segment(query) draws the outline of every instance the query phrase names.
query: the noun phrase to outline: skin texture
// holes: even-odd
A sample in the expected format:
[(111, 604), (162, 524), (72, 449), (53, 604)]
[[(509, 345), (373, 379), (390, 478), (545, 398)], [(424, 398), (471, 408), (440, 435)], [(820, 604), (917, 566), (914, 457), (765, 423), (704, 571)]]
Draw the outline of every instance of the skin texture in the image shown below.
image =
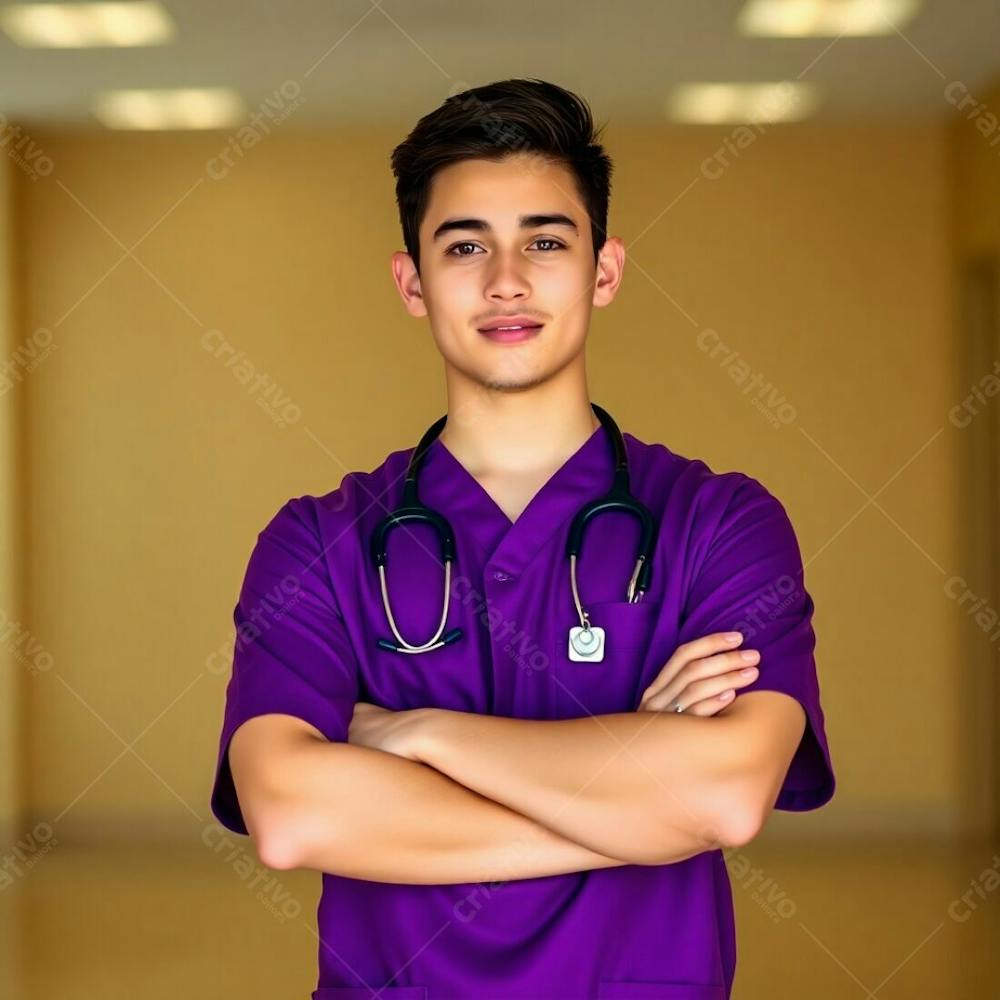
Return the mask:
[(238, 729), (230, 745), (231, 765), (246, 824), (261, 861), (270, 868), (285, 869), (303, 867), (361, 879), (402, 883), (437, 884), (503, 881), (622, 865), (627, 862), (599, 854), (498, 803), (467, 788), (427, 765), (394, 754), (345, 743), (329, 743), (313, 726), (287, 715), (273, 714), (251, 718)]
[[(434, 709), (416, 711), (412, 726), (398, 727), (393, 713), (372, 705), (357, 705), (350, 741), (360, 738), (370, 747), (389, 745), (430, 765), (458, 781), (596, 851), (640, 864), (667, 863), (679, 837), (691, 837), (703, 845), (730, 841), (722, 826), (723, 814), (739, 812), (732, 808), (740, 791), (739, 755), (731, 744), (729, 720), (672, 717), (661, 713), (621, 713), (554, 721), (521, 720)], [(706, 738), (708, 725), (713, 725), (712, 739)]]
[[(426, 763), (465, 785), (600, 853), (642, 864), (669, 863), (684, 836), (704, 845), (743, 845), (756, 835), (773, 803), (804, 727), (804, 711), (794, 699), (780, 692), (749, 692), (738, 705), (711, 718), (653, 712), (619, 713), (554, 721), (512, 719), (436, 709), (394, 712), (364, 702), (356, 706), (348, 741)], [(785, 740), (776, 747), (775, 733)]]
[[(382, 881), (438, 883), (528, 877), (619, 865), (672, 863), (714, 847), (748, 843), (765, 823), (806, 723), (802, 705), (786, 694), (766, 690), (734, 695), (743, 683), (736, 654), (717, 634), (680, 647), (645, 693), (640, 711), (559, 721), (515, 720), (433, 709), (393, 712), (371, 705), (357, 704), (347, 743), (330, 744), (305, 721), (278, 714), (252, 718), (237, 730), (230, 747), (231, 768), (247, 825), (262, 861), (276, 868), (304, 867)], [(421, 273), (403, 250), (392, 254), (391, 275), (408, 315), (426, 320), (444, 367), (449, 419), (440, 439), (513, 521), (539, 489), (599, 425), (588, 400), (585, 348), (592, 312), (613, 302), (622, 281), (626, 250), (620, 237), (607, 237), (595, 260), (589, 222), (572, 174), (564, 167), (519, 154), (497, 162), (472, 160), (451, 165), (435, 173), (425, 217), (420, 225)], [(545, 325), (532, 339), (516, 344), (494, 344), (478, 330), (488, 319), (522, 313)], [(565, 215), (576, 225), (521, 226), (526, 215)], [(482, 219), (483, 227), (434, 232), (452, 220)], [(682, 715), (669, 710), (676, 700), (686, 707)]]
[[(432, 337), (444, 364), (449, 419), (440, 439), (510, 516), (518, 514), (538, 489), (591, 434), (599, 424), (590, 406), (586, 380), (585, 347), (592, 310), (611, 304), (621, 283), (625, 246), (618, 237), (607, 238), (595, 269), (589, 222), (570, 171), (558, 165), (541, 166), (527, 157), (515, 156), (501, 162), (465, 161), (438, 171), (432, 183), (428, 209), (420, 229), (422, 262), (419, 276), (408, 253), (396, 252), (392, 259), (393, 279), (409, 314), (429, 321)], [(491, 318), (522, 312), (545, 324), (539, 334), (524, 343), (497, 345), (483, 336), (478, 328)], [(562, 214), (575, 221), (577, 232), (555, 224), (522, 231), (518, 223), (522, 214)], [(473, 217), (489, 223), (491, 231), (454, 230), (433, 241), (434, 230), (449, 220)]]

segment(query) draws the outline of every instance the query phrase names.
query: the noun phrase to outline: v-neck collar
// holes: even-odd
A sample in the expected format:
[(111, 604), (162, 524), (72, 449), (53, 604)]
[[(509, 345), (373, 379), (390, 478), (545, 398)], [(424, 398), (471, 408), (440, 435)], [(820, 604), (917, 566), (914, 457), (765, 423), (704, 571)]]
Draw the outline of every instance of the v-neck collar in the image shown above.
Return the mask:
[(572, 517), (583, 504), (605, 493), (611, 487), (613, 464), (608, 434), (602, 423), (590, 435), (543, 484), (513, 523), (482, 485), (437, 437), (428, 448), (419, 478), (419, 490), (422, 501), (442, 514), (452, 523), (459, 557), (463, 546), (474, 543), (485, 555), (491, 568), (515, 575), (521, 572), (558, 528), (568, 529)]

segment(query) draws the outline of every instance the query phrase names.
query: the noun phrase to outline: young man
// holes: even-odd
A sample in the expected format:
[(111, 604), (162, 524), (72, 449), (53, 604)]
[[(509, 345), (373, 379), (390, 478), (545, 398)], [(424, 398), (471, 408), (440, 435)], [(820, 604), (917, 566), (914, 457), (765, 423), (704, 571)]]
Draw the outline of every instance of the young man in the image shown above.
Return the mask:
[[(725, 1000), (736, 967), (732, 898), (722, 848), (748, 844), (773, 808), (807, 811), (827, 803), (835, 789), (814, 662), (813, 602), (805, 589), (799, 547), (784, 508), (759, 482), (624, 434), (630, 491), (651, 512), (655, 530), (647, 579), (636, 573), (641, 521), (614, 508), (587, 522), (582, 552), (571, 564), (566, 545), (576, 511), (609, 492), (615, 477), (615, 429), (588, 400), (584, 349), (592, 308), (609, 305), (622, 282), (624, 245), (605, 236), (611, 169), (583, 100), (542, 80), (509, 80), (458, 94), (423, 119), (392, 155), (406, 251), (393, 254), (393, 278), (409, 314), (426, 318), (445, 367), (448, 420), (420, 454), (418, 500), (448, 520), (456, 553), (445, 575), (440, 537), (431, 524), (405, 520), (385, 537), (384, 581), (372, 558), (380, 522), (402, 503), (411, 447), (394, 452), (374, 471), (347, 475), (336, 491), (289, 500), (258, 536), (234, 614), (238, 635), (211, 808), (228, 829), (251, 835), (262, 862), (276, 868), (306, 867), (322, 871), (318, 998), (382, 997), (386, 1000), (654, 998)], [(571, 629), (589, 641), (604, 629), (600, 656), (572, 655)]]

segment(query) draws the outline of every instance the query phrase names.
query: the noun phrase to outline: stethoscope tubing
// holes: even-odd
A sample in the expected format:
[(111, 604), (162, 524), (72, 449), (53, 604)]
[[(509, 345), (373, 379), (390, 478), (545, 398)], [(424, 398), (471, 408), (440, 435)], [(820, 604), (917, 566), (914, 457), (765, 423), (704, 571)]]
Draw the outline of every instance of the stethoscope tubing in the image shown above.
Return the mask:
[[(446, 518), (420, 501), (418, 494), (418, 477), (428, 449), (446, 425), (447, 413), (429, 427), (412, 453), (408, 464), (401, 503), (377, 525), (370, 539), (370, 554), (378, 573), (382, 600), (387, 620), (396, 641), (377, 639), (377, 646), (388, 651), (413, 654), (427, 652), (456, 642), (464, 634), (457, 627), (445, 633), (450, 603), (451, 567), (456, 558), (455, 532)], [(387, 581), (387, 546), (389, 533), (396, 528), (413, 523), (429, 523), (438, 535), (444, 572), (444, 594), (442, 615), (434, 635), (424, 643), (412, 644), (402, 637), (392, 613)], [(637, 603), (649, 588), (652, 574), (652, 554), (655, 543), (656, 526), (650, 510), (631, 494), (628, 460), (624, 439), (616, 423), (606, 410), (592, 402), (591, 407), (608, 433), (612, 446), (615, 466), (612, 487), (606, 494), (586, 504), (575, 514), (568, 533), (566, 553), (569, 559), (571, 590), (582, 629), (588, 633), (590, 629), (589, 615), (582, 606), (576, 576), (576, 570), (587, 526), (604, 512), (621, 511), (636, 517), (641, 524), (635, 565), (626, 589), (626, 601)]]

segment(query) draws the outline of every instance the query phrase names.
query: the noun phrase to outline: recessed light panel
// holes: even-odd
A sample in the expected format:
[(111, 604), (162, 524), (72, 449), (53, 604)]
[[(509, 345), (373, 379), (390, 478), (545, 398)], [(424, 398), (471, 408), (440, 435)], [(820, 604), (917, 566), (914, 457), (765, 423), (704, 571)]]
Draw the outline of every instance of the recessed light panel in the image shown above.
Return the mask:
[(219, 129), (233, 126), (245, 118), (245, 109), (238, 93), (230, 88), (186, 88), (182, 89), (153, 89), (108, 91), (98, 96), (93, 107), (93, 114), (110, 129), (177, 129)]
[(24, 47), (67, 48), (144, 46), (164, 44), (171, 41), (177, 32), (173, 21), (161, 4), (152, 0), (134, 0), (134, 2), (58, 3), (32, 3), (10, 4), (0, 7), (0, 26), (13, 42)]
[(819, 103), (818, 91), (814, 85), (799, 81), (780, 81), (760, 83), (695, 83), (680, 85), (671, 92), (667, 102), (667, 113), (672, 120), (683, 122), (711, 124), (791, 121), (801, 119), (811, 114)]
[(921, 0), (747, 0), (737, 19), (737, 27), (743, 34), (762, 36), (799, 37), (818, 36), (825, 37), (879, 35), (891, 34), (914, 16), (921, 4)]

